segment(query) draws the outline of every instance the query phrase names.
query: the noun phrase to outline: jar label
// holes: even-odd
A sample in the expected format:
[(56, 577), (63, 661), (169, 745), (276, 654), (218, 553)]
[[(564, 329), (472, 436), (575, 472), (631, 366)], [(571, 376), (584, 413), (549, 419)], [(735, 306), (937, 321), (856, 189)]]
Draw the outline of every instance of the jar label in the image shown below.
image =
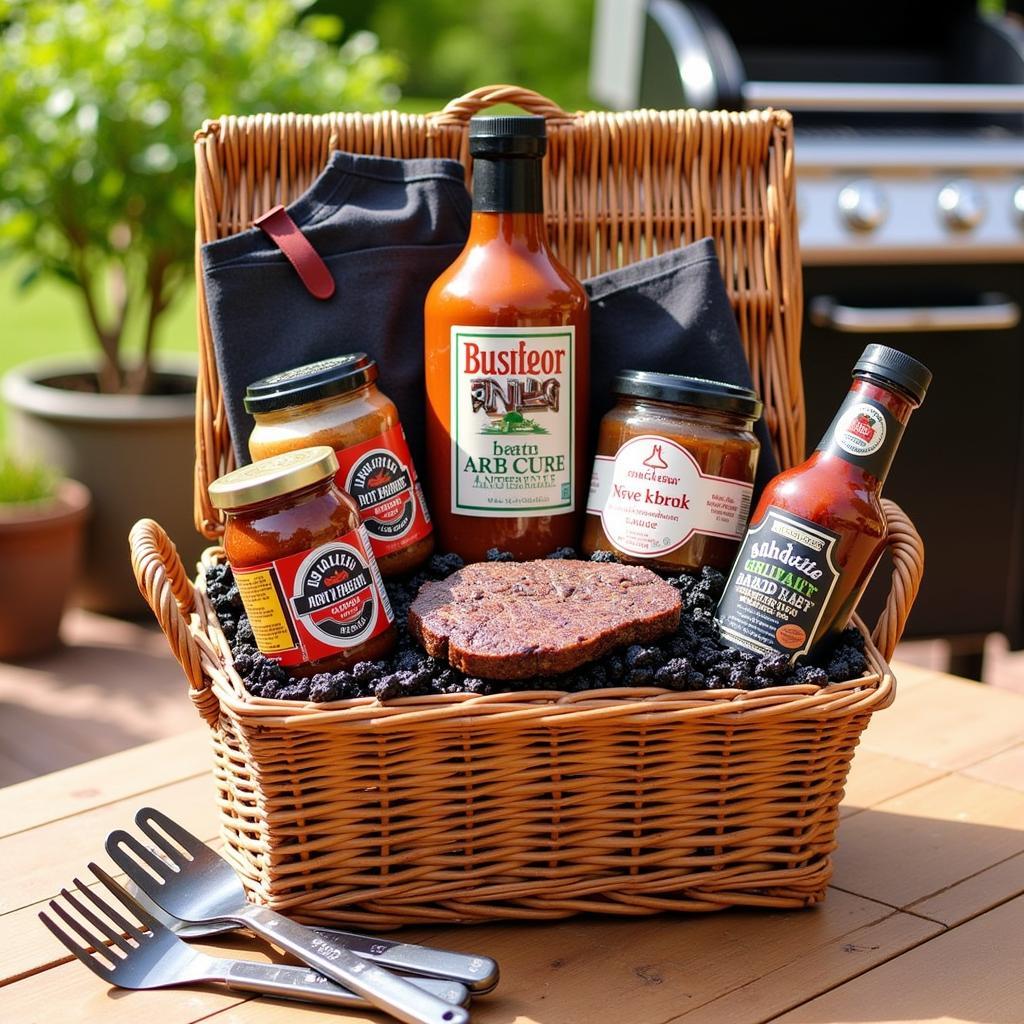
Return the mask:
[(361, 521), (369, 536), (375, 556), (380, 558), (403, 549), (430, 535), (432, 528), (421, 488), (409, 451), (403, 428), (397, 424), (380, 435), (336, 452), (340, 466), (336, 479), (338, 486), (350, 494), (358, 504)]
[(625, 442), (613, 457), (598, 455), (595, 459), (586, 512), (600, 516), (604, 533), (613, 546), (624, 553), (640, 558), (661, 556), (680, 548), (696, 534), (739, 540), (745, 529), (754, 485), (735, 480), (703, 474), (694, 456), (685, 448), (661, 435), (639, 435)]
[(781, 652), (793, 660), (808, 652), (818, 638), (817, 634), (823, 615), (840, 575), (832, 557), (840, 535), (789, 512), (770, 506), (760, 523), (748, 531), (726, 585), (718, 608), (717, 617), (723, 642), (759, 654)]
[(235, 579), (260, 652), (285, 666), (313, 662), (361, 645), (390, 627), (394, 617), (364, 526), (359, 528), (318, 547), (253, 566), (234, 570)]
[(576, 506), (574, 470), (576, 444), (574, 414), (575, 327), (490, 328), (453, 326), (451, 336), (451, 512), (480, 517), (533, 517), (572, 512)]

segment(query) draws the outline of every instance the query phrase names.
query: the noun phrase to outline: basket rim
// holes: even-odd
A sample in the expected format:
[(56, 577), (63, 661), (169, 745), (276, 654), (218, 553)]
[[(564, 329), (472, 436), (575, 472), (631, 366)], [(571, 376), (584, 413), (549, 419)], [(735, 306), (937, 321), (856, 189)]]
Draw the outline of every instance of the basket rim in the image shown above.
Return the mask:
[(234, 668), (229, 644), (205, 590), (205, 568), (225, 561), (222, 547), (210, 547), (203, 553), (195, 583), (195, 607), (189, 627), (202, 652), (204, 673), (223, 713), (241, 726), (312, 731), (345, 726), (360, 728), (472, 728), (522, 724), (578, 726), (611, 718), (652, 725), (671, 719), (711, 718), (726, 723), (842, 716), (871, 713), (889, 706), (894, 698), (896, 679), (858, 616), (851, 621), (865, 637), (865, 651), (871, 671), (858, 679), (821, 686), (802, 684), (757, 690), (727, 689), (677, 692), (658, 687), (598, 689), (571, 693), (557, 689), (483, 695), (453, 694), (398, 698), (382, 704), (376, 697), (351, 698), (327, 703), (304, 702), (251, 696)]

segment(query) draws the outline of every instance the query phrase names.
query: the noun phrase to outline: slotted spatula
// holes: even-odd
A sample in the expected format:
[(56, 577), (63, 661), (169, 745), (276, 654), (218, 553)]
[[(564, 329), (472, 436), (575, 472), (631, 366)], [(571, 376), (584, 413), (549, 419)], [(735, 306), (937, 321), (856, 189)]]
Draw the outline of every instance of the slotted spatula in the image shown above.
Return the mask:
[(468, 1024), (469, 1013), (418, 988), (406, 980), (270, 910), (247, 903), (243, 887), (231, 866), (195, 836), (154, 808), (142, 808), (134, 818), (139, 828), (164, 856), (157, 856), (135, 837), (121, 829), (111, 833), (106, 840), (107, 853), (144, 893), (174, 916), (191, 923), (216, 923), (234, 922), (249, 929), (296, 956), (321, 973), (408, 1024)]

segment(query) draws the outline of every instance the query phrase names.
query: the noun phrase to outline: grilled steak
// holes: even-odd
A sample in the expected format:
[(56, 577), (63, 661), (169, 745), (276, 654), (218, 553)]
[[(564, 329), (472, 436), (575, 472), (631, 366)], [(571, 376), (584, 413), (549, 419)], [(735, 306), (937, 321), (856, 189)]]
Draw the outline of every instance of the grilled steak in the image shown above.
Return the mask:
[(495, 562), (470, 564), (442, 581), (424, 583), (409, 610), (409, 628), (431, 655), (470, 675), (491, 679), (520, 679), (561, 674), (597, 658), (620, 645), (649, 642), (675, 630), (680, 620), (681, 602), (679, 592), (645, 567), (549, 559), (523, 563)]

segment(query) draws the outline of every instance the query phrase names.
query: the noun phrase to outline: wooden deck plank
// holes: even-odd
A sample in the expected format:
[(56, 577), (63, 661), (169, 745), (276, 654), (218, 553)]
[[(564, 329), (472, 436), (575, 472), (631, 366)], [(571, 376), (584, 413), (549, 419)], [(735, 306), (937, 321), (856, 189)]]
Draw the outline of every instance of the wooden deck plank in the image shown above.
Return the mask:
[(910, 905), (909, 911), (950, 926), (956, 925), (1024, 893), (1024, 854), (1019, 854), (958, 883), (935, 895)]
[(1024, 695), (998, 690), (931, 671), (927, 682), (904, 691), (897, 690), (897, 698), (892, 708), (873, 716), (861, 742), (861, 748), (921, 764), (939, 770), (956, 771), (983, 760), (1001, 751), (1019, 745), (1024, 734)]
[(181, 779), (193, 777), (209, 771), (212, 761), (207, 728), (202, 727), (174, 737), (164, 739), (0, 789), (0, 838), (168, 784), (169, 777)]
[(943, 934), (778, 1018), (776, 1024), (891, 1024), (915, 1021), (984, 1022), (988, 1024), (1018, 1024), (1024, 1017), (1024, 976), (1020, 963), (1020, 938), (1024, 931), (1024, 898), (1019, 898)]
[[(546, 1024), (589, 1024), (617, 1020), (633, 1024), (660, 1024), (678, 1016), (682, 1009), (703, 1005), (737, 987), (784, 966), (797, 950), (817, 950), (890, 915), (887, 907), (834, 891), (821, 907), (808, 911), (784, 912), (737, 911), (708, 915), (676, 915), (634, 919), (582, 918), (541, 925), (482, 925), (443, 932), (435, 941), (459, 949), (484, 952), (497, 958), (503, 974), (497, 991), (474, 1005), (473, 1020), (479, 1024), (542, 1022)], [(258, 999), (215, 1015), (210, 1024), (261, 1024), (278, 1020), (273, 1009)], [(334, 1014), (332, 1019), (348, 1022), (365, 1020), (361, 1015)], [(939, 927), (922, 921), (924, 930)]]
[(50, 897), (75, 874), (81, 872), (90, 857), (107, 864), (103, 849), (104, 836), (115, 827), (132, 828), (134, 812), (142, 805), (148, 804), (163, 810), (189, 830), (201, 836), (213, 835), (218, 829), (212, 778), (204, 775), (149, 790), (144, 799), (133, 796), (0, 839), (0, 878), (10, 880), (0, 893), (0, 915)]
[(939, 892), (1024, 850), (1024, 793), (951, 774), (842, 821), (833, 884), (840, 888), (901, 908)]
[(0, 698), (5, 712), (0, 717), (0, 747), (6, 758), (0, 765), (0, 785), (60, 769), (157, 739), (193, 729), (200, 722), (186, 695), (188, 683), (155, 622), (130, 622), (70, 609), (63, 622), (65, 645), (51, 654), (16, 664), (0, 663)]
[(1024, 791), (1024, 743), (1016, 746), (970, 766), (964, 770), (964, 774), (974, 778)]
[(901, 661), (897, 658), (890, 665), (897, 682), (897, 697), (918, 687), (932, 682), (939, 670), (925, 667), (905, 661)]
[(942, 926), (907, 914), (896, 912), (882, 920), (833, 941), (818, 949), (794, 951), (794, 958), (784, 966), (676, 1019), (684, 1024), (745, 1024), (766, 1020), (799, 1004), (803, 991), (823, 992), (859, 975), (942, 932)]
[(840, 807), (840, 814), (846, 818), (941, 777), (945, 772), (914, 762), (869, 750), (858, 750), (853, 760), (845, 791), (844, 799)]

